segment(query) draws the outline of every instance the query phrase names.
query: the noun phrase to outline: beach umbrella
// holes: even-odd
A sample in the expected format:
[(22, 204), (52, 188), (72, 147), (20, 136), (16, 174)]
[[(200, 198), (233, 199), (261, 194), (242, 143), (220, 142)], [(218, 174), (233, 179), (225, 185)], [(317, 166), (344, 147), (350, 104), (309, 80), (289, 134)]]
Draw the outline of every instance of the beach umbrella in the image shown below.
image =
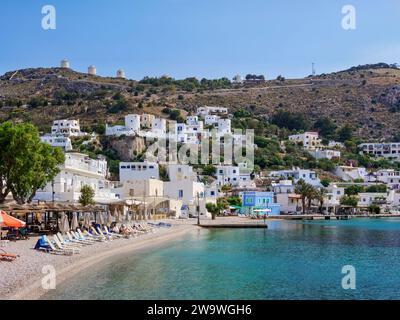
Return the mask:
[(90, 225), (91, 227), (90, 213), (86, 212), (84, 218), (84, 227), (88, 229), (89, 229)]
[(118, 211), (117, 207), (115, 207), (114, 212), (115, 220), (117, 223), (121, 222), (120, 219), (121, 221), (119, 210)]
[(125, 217), (125, 221), (130, 222), (131, 220), (131, 216), (129, 210), (127, 210), (126, 213)]
[(111, 225), (113, 221), (112, 216), (110, 211), (108, 211), (107, 222), (107, 226), (111, 226)]
[(71, 224), (71, 230), (76, 230), (79, 226), (77, 215), (77, 213), (75, 212), (73, 212), (73, 216)]
[(63, 212), (62, 211), (61, 218), (60, 227), (60, 231), (63, 233), (67, 233), (70, 229), (70, 228), (67, 215)]
[(104, 217), (102, 212), (99, 212), (99, 218), (98, 222), (100, 225), (104, 225), (105, 224)]
[(9, 215), (5, 212), (4, 211), (0, 211), (0, 226), (2, 227), (17, 228), (21, 228), (25, 227), (26, 223), (23, 221), (15, 218)]

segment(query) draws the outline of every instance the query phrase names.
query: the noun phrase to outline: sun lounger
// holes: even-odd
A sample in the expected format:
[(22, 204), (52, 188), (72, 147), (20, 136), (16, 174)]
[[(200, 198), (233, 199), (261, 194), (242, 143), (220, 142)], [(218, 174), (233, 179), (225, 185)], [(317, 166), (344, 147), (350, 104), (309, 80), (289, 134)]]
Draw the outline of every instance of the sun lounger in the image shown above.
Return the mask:
[(68, 252), (72, 252), (73, 254), (78, 253), (80, 253), (80, 249), (72, 247), (67, 247), (62, 245), (57, 236), (53, 236), (54, 244), (55, 242), (55, 247), (60, 250)]
[(67, 232), (67, 235), (71, 241), (74, 241), (79, 243), (83, 245), (91, 245), (96, 241), (87, 239), (85, 237), (81, 237), (77, 232), (71, 231), (72, 232)]
[(47, 237), (48, 236), (42, 236), (42, 237), (46, 244), (47, 245), (49, 246), (49, 249), (45, 250), (49, 253), (56, 254), (71, 255), (74, 253), (71, 251), (63, 250), (56, 248), (53, 244)]
[(104, 226), (104, 234), (112, 237), (122, 238), (125, 236), (116, 233), (114, 232), (110, 232), (107, 226)]
[(75, 241), (73, 241), (69, 239), (64, 239), (64, 237), (60, 234), (62, 233), (57, 233), (56, 235), (63, 246), (70, 247), (83, 247), (83, 243), (81, 241), (80, 243)]
[(97, 228), (96, 227), (97, 234), (102, 235), (108, 239), (109, 240), (113, 240), (114, 238), (114, 236), (110, 235), (109, 235), (106, 233), (101, 231), (101, 229)]
[(19, 257), (19, 256), (15, 254), (9, 253), (2, 249), (0, 249), (0, 260), (2, 260), (13, 261)]
[(105, 239), (99, 236), (92, 234), (85, 230), (83, 233), (80, 229), (77, 229), (78, 233), (79, 236), (83, 239), (85, 239), (89, 241), (97, 242), (101, 242), (105, 241)]

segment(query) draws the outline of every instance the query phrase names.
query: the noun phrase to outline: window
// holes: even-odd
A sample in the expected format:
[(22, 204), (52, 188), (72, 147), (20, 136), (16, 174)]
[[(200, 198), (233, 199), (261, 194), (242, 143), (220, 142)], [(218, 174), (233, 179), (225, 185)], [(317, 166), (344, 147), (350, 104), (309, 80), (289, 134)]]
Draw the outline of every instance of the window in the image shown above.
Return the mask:
[(215, 196), (215, 191), (210, 191), (210, 195), (213, 196)]
[(126, 166), (121, 166), (121, 169), (126, 169)]
[(183, 198), (183, 190), (178, 190), (178, 196), (179, 198)]

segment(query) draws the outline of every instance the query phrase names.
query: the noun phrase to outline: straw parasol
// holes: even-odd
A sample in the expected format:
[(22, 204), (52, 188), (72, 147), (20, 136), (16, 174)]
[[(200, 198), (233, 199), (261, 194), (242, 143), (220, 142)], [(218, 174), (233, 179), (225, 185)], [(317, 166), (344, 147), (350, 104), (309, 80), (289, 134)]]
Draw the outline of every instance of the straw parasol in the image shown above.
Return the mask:
[(104, 225), (105, 224), (104, 217), (103, 213), (101, 211), (99, 214), (99, 219), (98, 223), (101, 225)]
[(70, 229), (70, 228), (67, 215), (63, 212), (61, 214), (60, 231), (63, 233), (67, 233)]
[(113, 219), (110, 211), (108, 211), (107, 220), (107, 226), (111, 226), (111, 225), (113, 221)]
[(121, 221), (121, 216), (119, 211), (116, 206), (114, 210), (115, 221), (118, 223), (122, 222)]
[(72, 230), (76, 230), (79, 226), (77, 215), (77, 212), (73, 212), (73, 216), (71, 224), (71, 228)]
[(88, 229), (89, 229), (89, 228), (91, 224), (90, 221), (91, 223), (90, 218), (90, 213), (88, 212), (86, 212), (84, 216), (84, 227)]

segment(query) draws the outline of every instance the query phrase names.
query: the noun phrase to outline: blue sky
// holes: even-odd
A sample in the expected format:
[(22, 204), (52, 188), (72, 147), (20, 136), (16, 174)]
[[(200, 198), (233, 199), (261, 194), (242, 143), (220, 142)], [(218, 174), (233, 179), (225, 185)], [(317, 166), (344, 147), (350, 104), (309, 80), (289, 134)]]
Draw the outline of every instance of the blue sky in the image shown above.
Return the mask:
[[(86, 71), (89, 64), (97, 65), (98, 74), (106, 76), (114, 75), (118, 68), (123, 68), (129, 78), (140, 79), (145, 76), (159, 76), (165, 73), (178, 79), (191, 76), (212, 78), (250, 73), (263, 74), (270, 78), (280, 75), (290, 78), (308, 76), (311, 72), (311, 62), (315, 62), (317, 73), (336, 71), (360, 64), (382, 62), (400, 62), (400, 2), (396, 0), (369, 1), (361, 0), (302, 0), (85, 0), (81, 1), (73, 0), (0, 0), (0, 73), (28, 67), (42, 67), (58, 66), (61, 59), (66, 58), (70, 60), (72, 68), (78, 71)], [(341, 26), (342, 15), (341, 10), (346, 3), (355, 6), (357, 14), (357, 30), (345, 31)], [(41, 27), (42, 5), (54, 5), (57, 11), (57, 29), (45, 31)]]

